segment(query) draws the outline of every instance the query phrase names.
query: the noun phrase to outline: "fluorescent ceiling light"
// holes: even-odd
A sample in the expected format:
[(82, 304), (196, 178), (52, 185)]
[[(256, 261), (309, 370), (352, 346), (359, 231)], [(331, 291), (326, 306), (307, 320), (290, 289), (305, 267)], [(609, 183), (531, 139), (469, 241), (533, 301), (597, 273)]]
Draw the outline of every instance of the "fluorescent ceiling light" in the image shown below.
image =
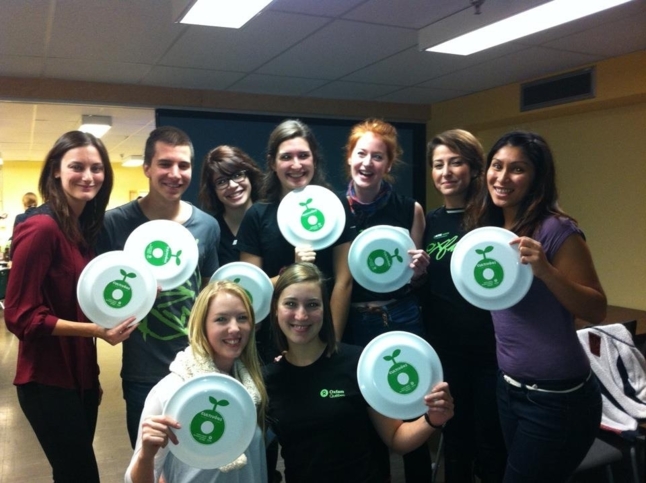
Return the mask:
[(450, 40), (426, 49), (427, 51), (460, 55), (467, 55), (544, 30), (608, 9), (632, 0), (555, 0)]
[(240, 28), (263, 9), (272, 0), (196, 0), (190, 8), (183, 16), (178, 19), (179, 23), (218, 27), (235, 28)]
[(122, 161), (122, 166), (125, 167), (138, 167), (143, 165), (144, 157), (141, 155), (131, 155)]
[(82, 115), (82, 119), (81, 124), (79, 128), (80, 131), (89, 133), (94, 135), (95, 137), (100, 138), (110, 129), (112, 124), (112, 120), (111, 116), (86, 115)]

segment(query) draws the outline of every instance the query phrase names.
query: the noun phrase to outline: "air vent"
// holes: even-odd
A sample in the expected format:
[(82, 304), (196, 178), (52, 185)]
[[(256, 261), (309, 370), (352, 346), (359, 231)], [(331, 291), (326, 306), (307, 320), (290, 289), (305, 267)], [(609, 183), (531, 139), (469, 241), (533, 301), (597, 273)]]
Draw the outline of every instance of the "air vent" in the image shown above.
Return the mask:
[(521, 102), (520, 111), (526, 111), (572, 102), (595, 97), (594, 67), (584, 69), (527, 83), (521, 85)]

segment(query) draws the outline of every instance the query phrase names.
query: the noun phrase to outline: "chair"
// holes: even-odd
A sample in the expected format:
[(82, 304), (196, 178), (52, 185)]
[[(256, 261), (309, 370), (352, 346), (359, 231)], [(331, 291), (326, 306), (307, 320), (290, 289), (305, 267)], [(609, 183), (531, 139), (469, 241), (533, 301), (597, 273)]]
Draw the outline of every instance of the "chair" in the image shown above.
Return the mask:
[(10, 269), (8, 268), (0, 268), (0, 306), (4, 311), (5, 306), (4, 302), (6, 293), (7, 285)]
[(595, 438), (593, 443), (586, 456), (575, 471), (575, 475), (581, 472), (600, 467), (604, 467), (608, 483), (614, 483), (614, 477), (612, 469), (612, 464), (622, 460), (623, 456), (622, 452), (618, 449), (599, 438)]

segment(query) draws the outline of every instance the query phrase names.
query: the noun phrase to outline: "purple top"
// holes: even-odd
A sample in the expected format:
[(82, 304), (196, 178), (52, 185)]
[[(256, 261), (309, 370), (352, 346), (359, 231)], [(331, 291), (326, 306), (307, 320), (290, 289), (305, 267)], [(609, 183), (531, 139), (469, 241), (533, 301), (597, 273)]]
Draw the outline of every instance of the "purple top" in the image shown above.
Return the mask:
[[(574, 317), (556, 298), (541, 280), (535, 277), (528, 293), (519, 303), (509, 309), (492, 312), (497, 344), (497, 354), (499, 366), (503, 372), (520, 379), (531, 380), (564, 380), (585, 377), (589, 370), (589, 361), (577, 337), (574, 325)], [(583, 237), (582, 231), (569, 219), (553, 216), (544, 220), (533, 238), (541, 243), (550, 264), (566, 239), (571, 235), (576, 234)]]

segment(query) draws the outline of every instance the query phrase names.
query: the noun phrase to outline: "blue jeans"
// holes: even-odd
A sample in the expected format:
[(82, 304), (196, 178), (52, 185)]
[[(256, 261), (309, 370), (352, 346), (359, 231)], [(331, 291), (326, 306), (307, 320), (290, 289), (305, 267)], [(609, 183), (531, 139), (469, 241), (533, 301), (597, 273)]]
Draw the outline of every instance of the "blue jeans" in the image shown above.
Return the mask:
[(122, 388), (124, 400), (126, 401), (126, 418), (127, 428), (132, 448), (134, 449), (139, 428), (141, 415), (142, 414), (146, 398), (148, 394), (155, 384), (149, 383), (144, 383), (122, 380)]
[(346, 330), (343, 338), (344, 342), (364, 347), (377, 336), (390, 331), (406, 331), (424, 337), (424, 327), (422, 321), (420, 307), (416, 297), (411, 295), (383, 306), (367, 309), (351, 307), (349, 312)]
[[(521, 483), (539, 482), (560, 483), (568, 479), (586, 455), (599, 430), (602, 409), (600, 390), (596, 377), (592, 374), (582, 387), (573, 392), (565, 393), (542, 392), (513, 386), (505, 381), (500, 372), (497, 385), (498, 404), (503, 435), (508, 449), (508, 458), (504, 481), (506, 483), (517, 482)], [(542, 381), (533, 381), (539, 388)]]

